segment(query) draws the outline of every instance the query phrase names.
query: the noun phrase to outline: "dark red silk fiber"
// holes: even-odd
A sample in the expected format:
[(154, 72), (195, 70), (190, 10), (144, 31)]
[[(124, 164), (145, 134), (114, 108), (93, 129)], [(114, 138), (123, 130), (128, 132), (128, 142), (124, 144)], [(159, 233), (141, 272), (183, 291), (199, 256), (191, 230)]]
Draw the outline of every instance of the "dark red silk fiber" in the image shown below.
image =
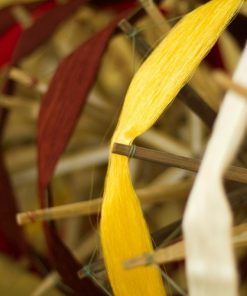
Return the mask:
[[(11, 65), (13, 66), (17, 64), (19, 60), (35, 49), (49, 38), (60, 23), (70, 16), (79, 6), (86, 2), (81, 0), (73, 0), (73, 1), (56, 9), (44, 17), (40, 17), (34, 25), (23, 33), (18, 43)], [(0, 177), (2, 177), (0, 184), (0, 208), (5, 209), (3, 213), (4, 218), (4, 229), (6, 233), (5, 237), (9, 245), (15, 245), (20, 253), (23, 254), (27, 248), (27, 243), (25, 239), (21, 228), (16, 224), (15, 219), (16, 214), (18, 211), (15, 200), (4, 164), (0, 154)], [(84, 291), (84, 287), (89, 290), (91, 294), (84, 294), (87, 295), (100, 295), (99, 290), (88, 280), (81, 281), (80, 285), (81, 291)], [(6, 110), (1, 108), (0, 111), (0, 124), (1, 136), (4, 127), (5, 119), (7, 113)], [(9, 81), (5, 84), (4, 92), (8, 94), (13, 94), (13, 82)], [(55, 234), (52, 240), (55, 245), (56, 239)], [(67, 272), (66, 277), (70, 278), (70, 274)], [(43, 28), (43, 32), (39, 35), (41, 28)], [(62, 259), (60, 256), (61, 263), (62, 265)], [(5, 211), (8, 214), (4, 214)], [(6, 246), (2, 244), (4, 248)], [(96, 293), (92, 292), (96, 290)]]
[[(39, 195), (42, 208), (47, 206), (46, 191), (48, 185), (51, 180), (55, 167), (59, 158), (64, 150), (75, 127), (78, 119), (86, 102), (87, 96), (96, 78), (102, 57), (111, 37), (115, 30), (118, 23), (123, 17), (127, 15), (127, 12), (122, 12), (105, 28), (97, 33), (87, 41), (80, 46), (70, 55), (62, 61), (57, 70), (42, 101), (38, 123), (38, 149)], [(45, 231), (50, 253), (56, 268), (62, 277), (65, 283), (71, 287), (77, 293), (83, 292), (83, 295), (94, 295), (91, 286), (86, 291), (84, 282), (78, 279), (77, 272), (81, 267), (68, 249), (58, 237), (55, 230), (49, 224), (45, 223)]]
[[(0, 67), (1, 67), (11, 62), (15, 48), (21, 35), (24, 31), (20, 24), (16, 23), (10, 27), (1, 37), (0, 35)], [(31, 15), (34, 22), (40, 17), (48, 11), (54, 8), (55, 6), (55, 2), (53, 1), (49, 1), (43, 4), (42, 4), (37, 7), (37, 3), (33, 10)], [(1, 18), (1, 14), (0, 12), (0, 16)]]

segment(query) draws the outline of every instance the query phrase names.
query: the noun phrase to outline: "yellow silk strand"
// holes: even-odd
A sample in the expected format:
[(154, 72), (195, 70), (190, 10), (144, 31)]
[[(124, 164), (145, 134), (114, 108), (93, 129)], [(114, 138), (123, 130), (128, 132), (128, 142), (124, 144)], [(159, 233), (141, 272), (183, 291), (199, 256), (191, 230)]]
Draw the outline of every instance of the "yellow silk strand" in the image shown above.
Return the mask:
[[(151, 127), (165, 109), (172, 101), (182, 87), (189, 79), (201, 61), (214, 44), (221, 33), (240, 7), (242, 0), (213, 0), (198, 8), (183, 18), (171, 31), (139, 69), (132, 81), (128, 90), (118, 125), (112, 139), (112, 144), (116, 142), (126, 144), (132, 143), (135, 138)], [(133, 188), (130, 176), (127, 157), (118, 155), (111, 155), (106, 179), (101, 220), (101, 238), (104, 256), (109, 277), (115, 296), (157, 296), (166, 295), (161, 276), (157, 266), (142, 267), (129, 271), (124, 270), (121, 263), (128, 258), (152, 251), (152, 245), (147, 225), (146, 225), (138, 199)]]

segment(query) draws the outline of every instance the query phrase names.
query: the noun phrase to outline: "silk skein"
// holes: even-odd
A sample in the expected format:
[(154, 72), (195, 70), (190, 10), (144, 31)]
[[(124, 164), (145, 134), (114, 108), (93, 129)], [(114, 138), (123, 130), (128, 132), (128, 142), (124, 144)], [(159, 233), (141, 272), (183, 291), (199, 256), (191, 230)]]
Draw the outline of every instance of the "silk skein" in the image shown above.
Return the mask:
[[(127, 92), (124, 104), (117, 127), (112, 138), (111, 147), (116, 142), (129, 145), (136, 138), (152, 126), (164, 110), (172, 101), (183, 86), (189, 79), (194, 71), (206, 54), (212, 47), (221, 33), (241, 6), (243, 0), (213, 0), (196, 9), (187, 15), (176, 25), (142, 65), (134, 77)], [(102, 245), (106, 266), (111, 284), (115, 295), (120, 296), (154, 296), (166, 295), (160, 272), (156, 266), (138, 268), (131, 270), (125, 270), (121, 264), (125, 260), (153, 250), (152, 244), (147, 226), (145, 222), (138, 198), (133, 188), (130, 176), (127, 156), (111, 154), (106, 178), (100, 228)]]

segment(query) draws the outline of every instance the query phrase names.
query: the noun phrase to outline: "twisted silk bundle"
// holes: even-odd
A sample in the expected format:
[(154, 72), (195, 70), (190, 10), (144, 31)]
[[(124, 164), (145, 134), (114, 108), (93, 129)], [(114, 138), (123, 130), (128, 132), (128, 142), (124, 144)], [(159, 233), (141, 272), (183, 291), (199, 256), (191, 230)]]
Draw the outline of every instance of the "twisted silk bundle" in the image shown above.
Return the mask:
[[(140, 68), (133, 79), (128, 90), (118, 124), (112, 139), (111, 146), (116, 142), (129, 145), (136, 138), (152, 126), (164, 110), (172, 101), (182, 87), (188, 80), (205, 55), (214, 44), (221, 33), (240, 7), (242, 0), (213, 0), (198, 8), (183, 18), (153, 52)], [(152, 250), (152, 244), (147, 226), (144, 219), (138, 198), (133, 188), (130, 176), (127, 157), (111, 154), (108, 169), (105, 186), (101, 223), (101, 237), (104, 256), (111, 284), (115, 295), (125, 296), (132, 295), (148, 295), (152, 296), (166, 295), (159, 270), (155, 266), (139, 268), (130, 271), (124, 269), (122, 265), (124, 260)]]
[[(95, 34), (85, 42), (80, 45), (77, 49), (64, 59), (58, 67), (47, 92), (42, 100), (38, 123), (38, 166), (39, 196), (42, 207), (52, 206), (46, 203), (46, 190), (50, 182), (56, 165), (59, 158), (63, 152), (76, 125), (78, 119), (85, 105), (90, 90), (96, 78), (102, 57), (113, 34), (119, 21), (130, 12), (125, 10), (116, 15), (112, 21), (104, 28)], [(80, 280), (76, 274), (81, 267), (70, 251), (59, 238), (54, 228), (48, 224), (44, 223), (45, 234), (49, 249), (54, 265), (66, 284), (72, 288), (77, 294), (82, 293), (85, 295), (102, 295), (102, 292), (87, 278)]]

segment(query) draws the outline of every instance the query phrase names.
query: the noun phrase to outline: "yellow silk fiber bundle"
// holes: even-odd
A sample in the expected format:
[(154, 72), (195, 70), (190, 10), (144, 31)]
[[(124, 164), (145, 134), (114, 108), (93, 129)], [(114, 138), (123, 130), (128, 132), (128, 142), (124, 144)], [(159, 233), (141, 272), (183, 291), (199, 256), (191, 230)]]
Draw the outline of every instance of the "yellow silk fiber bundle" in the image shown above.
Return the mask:
[[(132, 81), (128, 90), (118, 125), (113, 136), (111, 146), (116, 142), (126, 144), (131, 144), (135, 138), (151, 127), (165, 109), (172, 101), (180, 89), (188, 80), (205, 55), (213, 45), (242, 3), (242, 0), (212, 0), (184, 17), (154, 51), (139, 69)], [(104, 256), (110, 281), (115, 295), (120, 296), (157, 296), (166, 295), (160, 272), (156, 266), (142, 267), (131, 270), (124, 270), (122, 265), (124, 260), (148, 252), (152, 251), (152, 244), (147, 226), (143, 216), (139, 201), (133, 188), (130, 176), (127, 157), (111, 154), (105, 186), (101, 223), (101, 237)]]

